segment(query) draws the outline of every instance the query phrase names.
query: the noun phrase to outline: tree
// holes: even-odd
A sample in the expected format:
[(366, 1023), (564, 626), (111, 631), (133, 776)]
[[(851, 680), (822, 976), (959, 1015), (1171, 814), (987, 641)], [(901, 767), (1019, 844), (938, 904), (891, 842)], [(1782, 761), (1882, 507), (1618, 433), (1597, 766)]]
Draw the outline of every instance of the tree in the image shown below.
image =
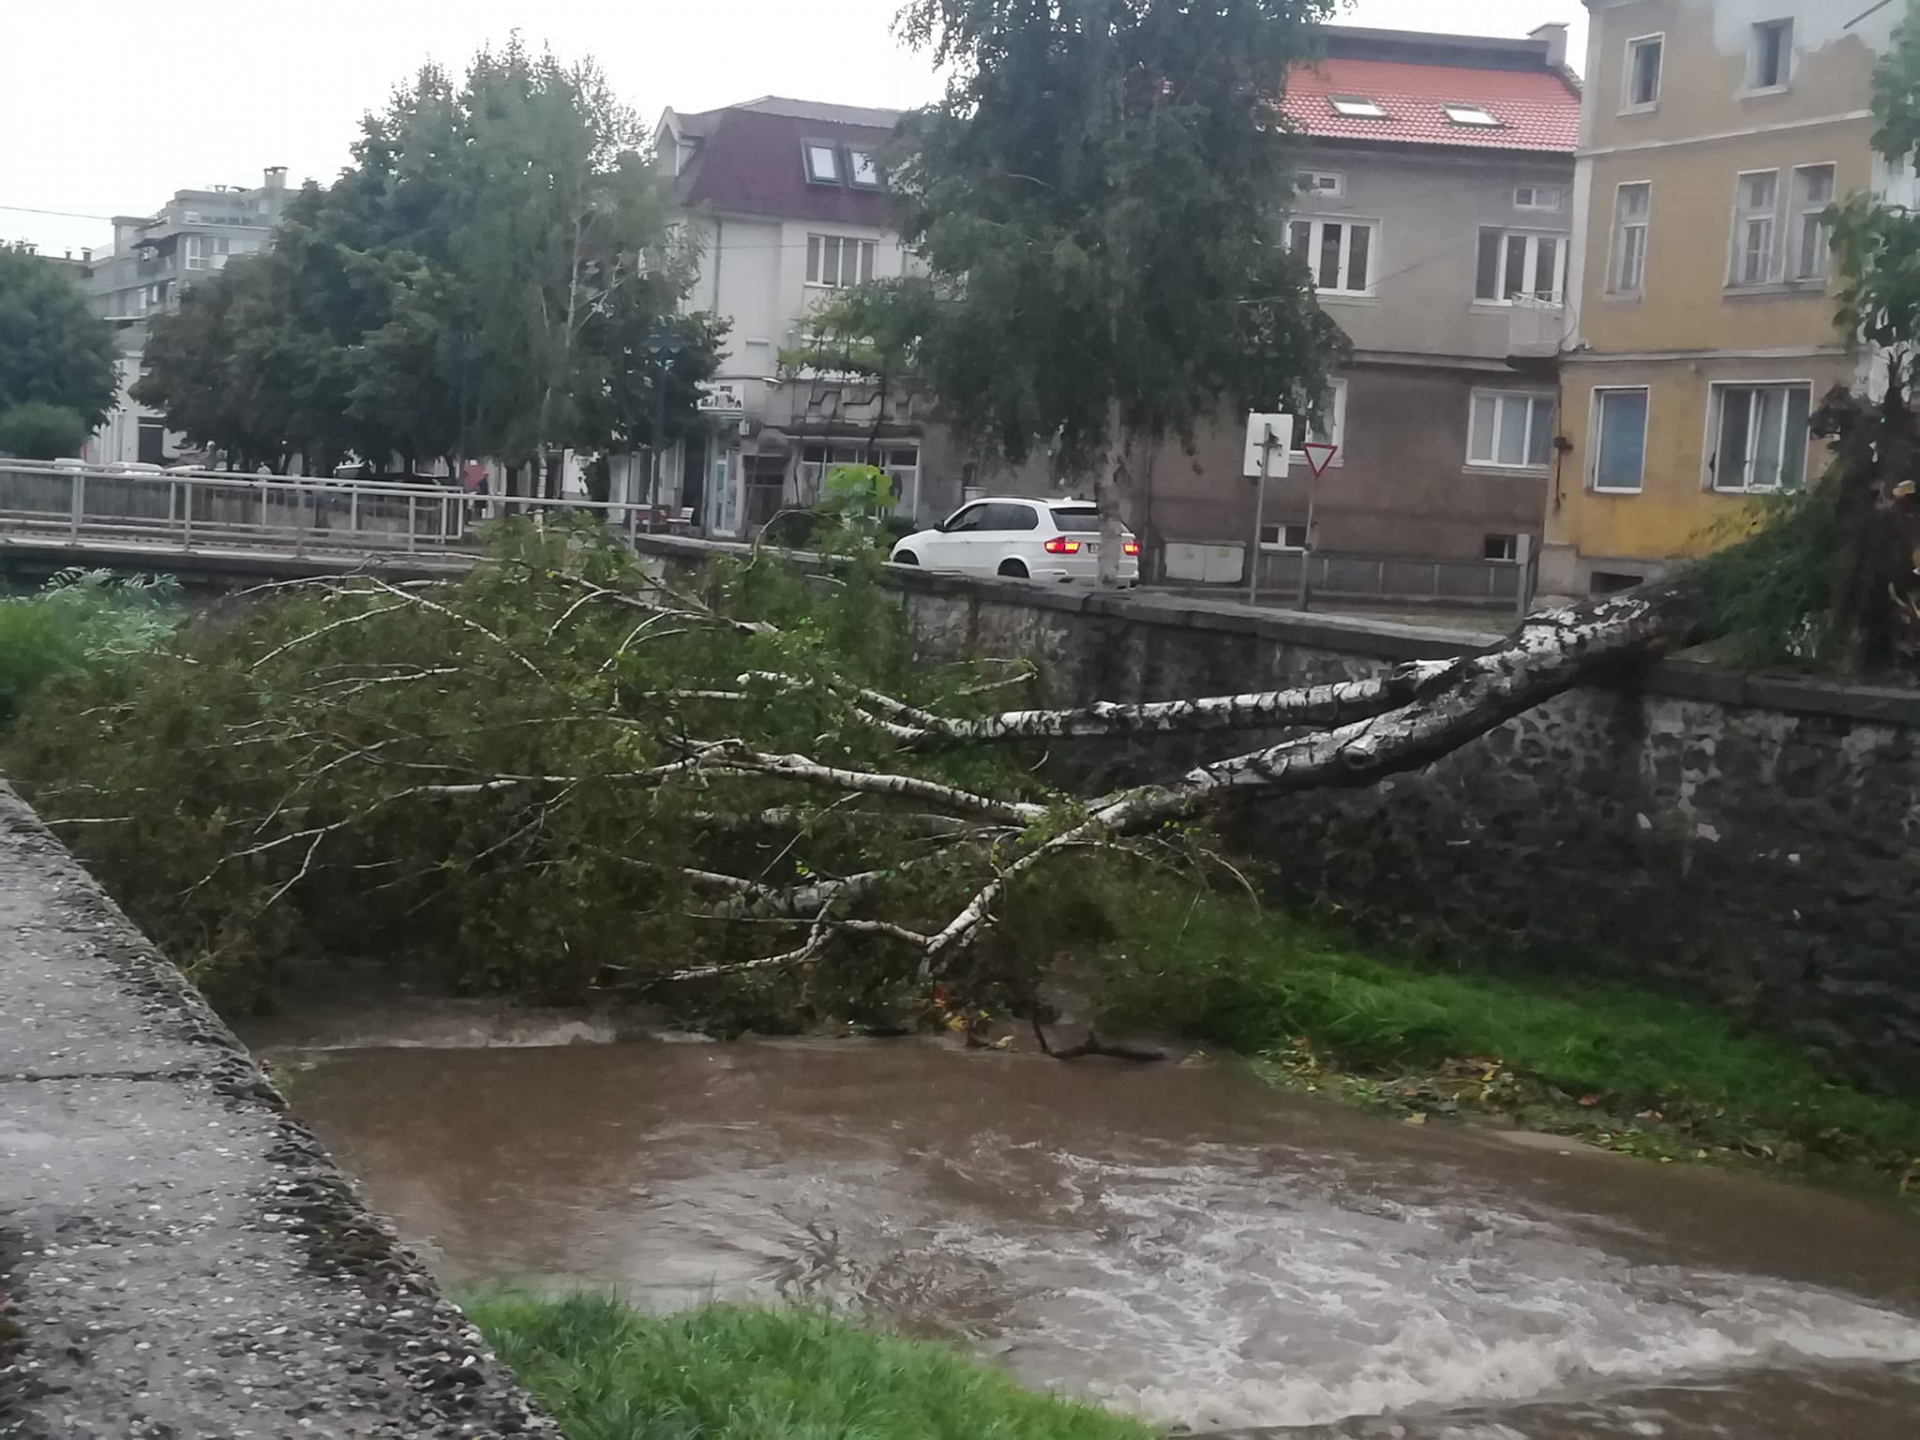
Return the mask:
[[(461, 83), (429, 65), (364, 122), (352, 164), (328, 191), (310, 186), (291, 203), (272, 252), (200, 283), (197, 312), (159, 319), (140, 396), (192, 434), (247, 451), (259, 447), (326, 460), (351, 452), (375, 460), (492, 454), (515, 465), (538, 458), (551, 481), (561, 448), (598, 449), (651, 441), (659, 410), (655, 365), (645, 354), (645, 340), (672, 326), (684, 342), (667, 378), (669, 432), (690, 423), (699, 382), (713, 375), (723, 331), (710, 317), (676, 315), (693, 279), (692, 257), (668, 231), (663, 181), (647, 159), (641, 127), (591, 62), (568, 68), (515, 42), (477, 55)], [(209, 386), (216, 373), (241, 383)]]
[(81, 420), (82, 438), (105, 419), (119, 390), (116, 351), (110, 325), (93, 314), (86, 296), (65, 270), (25, 249), (0, 245), (0, 415), (18, 406), (37, 404), (73, 412)]
[(35, 460), (51, 460), (78, 455), (88, 436), (89, 428), (77, 411), (37, 401), (31, 401), (0, 412), (0, 454)]
[(1316, 304), (1306, 268), (1285, 251), (1282, 218), (1294, 191), (1294, 166), (1278, 106), (1287, 70), (1309, 47), (1309, 25), (1330, 13), (1329, 0), (1046, 0), (910, 0), (901, 16), (906, 35), (954, 73), (943, 103), (909, 116), (887, 177), (907, 245), (924, 259), (929, 273), (852, 292), (823, 319), (823, 330), (869, 338), (880, 352), (909, 354), (961, 435), (1016, 464), (1043, 447), (1059, 477), (1092, 478), (1106, 514), (1103, 577), (1118, 577), (1120, 527), (1148, 449), (1169, 440), (1191, 445), (1200, 426), (1253, 409), (1315, 404), (1346, 341)]
[[(1227, 799), (1366, 784), (1431, 761), (1564, 688), (1666, 652), (1698, 633), (1688, 583), (1535, 617), (1493, 654), (1403, 667), (1351, 684), (1075, 709), (1005, 709), (1033, 672), (1023, 661), (987, 657), (942, 668), (919, 660), (871, 548), (822, 577), (798, 573), (767, 554), (676, 581), (659, 578), (593, 525), (506, 528), (494, 559), (460, 580), (394, 585), (374, 576), (276, 589), (161, 651), (132, 675), (66, 691), (28, 722), (14, 762), (46, 815), (78, 824), (74, 838), (156, 941), (233, 995), (290, 952), (347, 944), (358, 954), (429, 947), (467, 983), (577, 997), (597, 985), (661, 990), (807, 983), (812, 966), (845, 967), (856, 985), (913, 986), (934, 975), (962, 990), (1031, 986), (1050, 949), (1007, 927), (1032, 903), (1104, 866), (1231, 868), (1208, 839), (1207, 817)], [(1093, 793), (1047, 778), (1035, 763), (1048, 748), (1146, 734), (1189, 734), (1217, 757), (1149, 784)]]

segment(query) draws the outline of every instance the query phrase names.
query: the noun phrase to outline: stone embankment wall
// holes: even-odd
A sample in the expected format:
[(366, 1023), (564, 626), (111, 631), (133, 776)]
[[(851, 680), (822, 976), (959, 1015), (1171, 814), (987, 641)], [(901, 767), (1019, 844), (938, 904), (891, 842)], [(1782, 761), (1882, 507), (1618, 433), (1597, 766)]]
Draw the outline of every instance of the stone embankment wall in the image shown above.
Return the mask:
[(313, 1136), (290, 1117), (268, 1078), (170, 963), (161, 958), (12, 792), (0, 784), (0, 1343), (0, 1435), (23, 1440), (278, 1440), (299, 1436), (360, 1440), (477, 1440), (559, 1434), (383, 1222), (370, 1214)]
[[(1733, 674), (1682, 661), (1659, 666), (1631, 688), (1575, 692), (1514, 721), (1430, 769), (1372, 788), (1250, 805), (1231, 819), (1237, 841), (1276, 867), (1277, 883), (1294, 901), (1336, 904), (1376, 935), (1443, 956), (1575, 980), (1630, 982), (1709, 1002), (1818, 1051), (1837, 1067), (1871, 1083), (1920, 1092), (1920, 693)], [(1152, 699), (1275, 688), (1368, 674), (1400, 661), (1465, 653), (1494, 637), (1369, 620), (1302, 616), (1136, 595), (1102, 595), (908, 573), (899, 579), (914, 631), (930, 655), (988, 654), (1034, 658), (1050, 703)], [(1180, 741), (1074, 758), (1138, 779), (1222, 750), (1214, 736), (1203, 753)]]

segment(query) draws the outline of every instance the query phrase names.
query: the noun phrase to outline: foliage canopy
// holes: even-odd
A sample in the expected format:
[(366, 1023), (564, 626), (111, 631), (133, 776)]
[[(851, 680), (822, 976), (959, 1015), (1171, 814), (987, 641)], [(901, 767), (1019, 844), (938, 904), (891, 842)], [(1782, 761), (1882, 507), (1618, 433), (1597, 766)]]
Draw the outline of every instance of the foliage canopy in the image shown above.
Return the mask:
[[(517, 463), (560, 448), (628, 448), (653, 441), (664, 374), (669, 439), (691, 422), (699, 382), (712, 376), (724, 327), (710, 316), (677, 314), (693, 278), (693, 256), (669, 233), (664, 182), (650, 163), (643, 128), (591, 61), (568, 67), (515, 41), (500, 51), (481, 50), (460, 81), (430, 64), (364, 122), (352, 163), (329, 190), (310, 185), (292, 200), (270, 253), (242, 259), (184, 292), (179, 315), (157, 318), (138, 395), (196, 443), (274, 464), (296, 451), (323, 466), (350, 452), (376, 462), (487, 453)], [(684, 342), (668, 363), (648, 354), (647, 341), (670, 330)]]
[(72, 412), (81, 420), (83, 435), (102, 422), (112, 405), (118, 388), (115, 345), (109, 325), (94, 315), (87, 297), (65, 269), (25, 249), (0, 244), (0, 415), (23, 405), (42, 405)]

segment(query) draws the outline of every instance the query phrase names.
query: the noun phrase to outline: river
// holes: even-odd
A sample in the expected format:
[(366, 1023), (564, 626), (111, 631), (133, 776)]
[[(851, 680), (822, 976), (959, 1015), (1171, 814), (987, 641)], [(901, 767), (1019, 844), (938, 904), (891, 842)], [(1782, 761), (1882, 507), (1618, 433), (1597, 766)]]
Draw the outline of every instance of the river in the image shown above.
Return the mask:
[(930, 1042), (527, 1044), (504, 1048), (309, 1048), (261, 1034), (269, 1057), (292, 1070), (294, 1105), (449, 1285), (499, 1280), (615, 1288), (640, 1305), (669, 1309), (715, 1297), (818, 1299), (857, 1306), (913, 1333), (953, 1335), (1034, 1387), (1060, 1389), (1193, 1431), (1408, 1440), (1587, 1440), (1610, 1436), (1910, 1440), (1920, 1432), (1920, 1224), (1883, 1204), (1730, 1174), (1574, 1152), (1462, 1127), (1415, 1127), (1272, 1091), (1228, 1065), (1152, 1067), (962, 1052)]

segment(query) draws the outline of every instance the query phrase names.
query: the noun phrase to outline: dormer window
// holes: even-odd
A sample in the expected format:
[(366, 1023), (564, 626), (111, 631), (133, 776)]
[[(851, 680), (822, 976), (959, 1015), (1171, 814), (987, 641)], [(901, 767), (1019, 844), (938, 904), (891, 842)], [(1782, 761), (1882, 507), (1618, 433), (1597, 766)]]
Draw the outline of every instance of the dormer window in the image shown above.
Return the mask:
[(1500, 127), (1502, 122), (1483, 106), (1460, 103), (1447, 103), (1442, 108), (1447, 118), (1452, 124), (1469, 127), (1488, 128)]
[(882, 184), (876, 156), (871, 150), (853, 148), (848, 150), (849, 182), (854, 188), (869, 189), (879, 189)]
[(1328, 103), (1336, 114), (1349, 118), (1388, 119), (1387, 111), (1376, 101), (1366, 97), (1346, 95), (1328, 96)]
[(836, 186), (841, 180), (838, 152), (833, 145), (815, 141), (808, 141), (803, 143), (807, 177), (810, 183)]

